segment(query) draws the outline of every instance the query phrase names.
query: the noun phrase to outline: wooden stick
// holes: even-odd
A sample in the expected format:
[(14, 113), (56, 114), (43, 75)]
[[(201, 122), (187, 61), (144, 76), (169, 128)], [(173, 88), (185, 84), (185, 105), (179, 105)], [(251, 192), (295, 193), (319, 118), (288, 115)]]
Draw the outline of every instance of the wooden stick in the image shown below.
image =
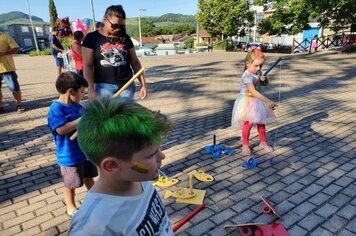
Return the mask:
[(182, 226), (190, 219), (201, 210), (205, 207), (205, 203), (204, 202), (202, 203), (188, 215), (185, 217), (179, 222), (175, 225), (173, 227), (173, 232), (177, 231), (181, 226)]
[[(144, 68), (142, 67), (126, 84), (118, 91), (113, 95), (113, 97), (117, 97), (127, 88), (133, 83), (135, 79), (139, 77), (144, 71)], [(71, 142), (72, 141), (76, 138), (77, 138), (78, 134), (77, 130), (70, 138)], [(78, 119), (80, 119), (79, 117)]]

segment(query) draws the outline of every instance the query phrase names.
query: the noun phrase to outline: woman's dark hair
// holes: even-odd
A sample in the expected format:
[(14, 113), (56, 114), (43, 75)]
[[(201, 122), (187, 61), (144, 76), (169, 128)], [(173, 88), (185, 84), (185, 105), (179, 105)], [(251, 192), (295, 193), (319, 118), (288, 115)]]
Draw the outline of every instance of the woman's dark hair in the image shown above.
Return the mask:
[(73, 38), (78, 41), (80, 41), (84, 36), (83, 32), (79, 30), (77, 31), (75, 31), (73, 35)]
[(106, 9), (105, 13), (105, 17), (106, 17), (110, 18), (114, 16), (120, 18), (124, 19), (125, 21), (126, 17), (126, 14), (122, 6), (123, 5), (112, 5)]

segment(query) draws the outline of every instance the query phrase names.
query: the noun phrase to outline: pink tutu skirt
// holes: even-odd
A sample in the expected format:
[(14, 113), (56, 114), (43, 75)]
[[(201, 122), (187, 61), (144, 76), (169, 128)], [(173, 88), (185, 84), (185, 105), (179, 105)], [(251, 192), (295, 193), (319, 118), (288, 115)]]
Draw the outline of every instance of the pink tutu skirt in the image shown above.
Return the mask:
[(231, 125), (233, 128), (240, 129), (242, 128), (244, 122), (247, 121), (253, 124), (266, 124), (272, 121), (276, 118), (274, 113), (272, 109), (268, 108), (264, 102), (259, 99), (252, 97), (244, 95), (240, 95), (235, 101), (232, 114)]

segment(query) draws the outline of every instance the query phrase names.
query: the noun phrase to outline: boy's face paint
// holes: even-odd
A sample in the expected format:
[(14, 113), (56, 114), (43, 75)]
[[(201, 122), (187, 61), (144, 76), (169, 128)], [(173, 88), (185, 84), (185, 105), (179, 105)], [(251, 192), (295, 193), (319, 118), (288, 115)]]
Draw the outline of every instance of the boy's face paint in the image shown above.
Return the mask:
[(147, 169), (145, 165), (139, 162), (135, 161), (133, 164), (133, 167), (132, 165), (131, 169), (136, 171), (136, 172), (144, 174), (148, 173), (149, 170)]
[(152, 180), (157, 174), (157, 170), (161, 167), (162, 161), (166, 156), (161, 152), (160, 148), (160, 144), (156, 144), (148, 147), (140, 151), (133, 154), (131, 161), (127, 162), (128, 166), (129, 172), (125, 173), (125, 176), (130, 178), (132, 180), (137, 181), (141, 181)]

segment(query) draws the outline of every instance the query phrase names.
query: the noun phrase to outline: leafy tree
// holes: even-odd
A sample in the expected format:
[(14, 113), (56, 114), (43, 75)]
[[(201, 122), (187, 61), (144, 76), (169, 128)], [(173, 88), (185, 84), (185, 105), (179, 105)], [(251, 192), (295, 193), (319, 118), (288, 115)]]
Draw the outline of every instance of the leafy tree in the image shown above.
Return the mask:
[(220, 35), (232, 36), (236, 35), (240, 35), (241, 32), (244, 32), (244, 28), (251, 27), (253, 26), (253, 12), (249, 10), (250, 5), (248, 0), (223, 0), (225, 1), (217, 0), (198, 0), (198, 6), (199, 10), (196, 16), (196, 18), (202, 27), (210, 34), (214, 37)]
[(195, 32), (196, 29), (195, 26), (188, 24), (178, 24), (174, 25), (172, 30), (174, 31), (171, 33), (176, 34), (189, 35)]
[(354, 0), (339, 0), (341, 1), (329, 0), (318, 1), (312, 0), (258, 0), (254, 3), (263, 4), (269, 4), (275, 10), (272, 16), (267, 18), (263, 19), (259, 26), (259, 31), (261, 34), (268, 33), (272, 35), (289, 34), (295, 34), (311, 27), (307, 24), (313, 20), (319, 22), (321, 27), (330, 27), (336, 29), (340, 28), (351, 23), (356, 22), (356, 7), (355, 9), (356, 1)]
[(58, 16), (55, 4), (53, 0), (49, 0), (49, 7), (50, 23), (51, 27), (55, 27), (57, 25), (56, 21), (58, 18)]
[(143, 19), (142, 21), (141, 19), (141, 24), (142, 36), (146, 37), (149, 36), (154, 36), (156, 33), (156, 26), (154, 25), (152, 20), (147, 19)]

